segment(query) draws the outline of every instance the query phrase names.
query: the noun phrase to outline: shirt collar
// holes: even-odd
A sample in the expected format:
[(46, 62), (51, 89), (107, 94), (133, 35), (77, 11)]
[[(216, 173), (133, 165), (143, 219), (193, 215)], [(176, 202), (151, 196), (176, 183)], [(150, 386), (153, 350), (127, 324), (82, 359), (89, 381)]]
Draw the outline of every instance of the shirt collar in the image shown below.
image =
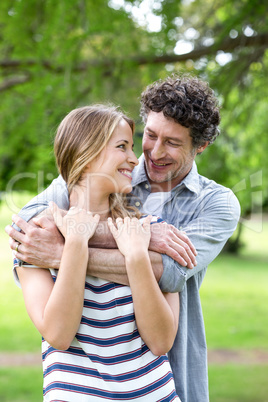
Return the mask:
[(189, 190), (192, 192), (196, 193), (194, 194), (199, 194), (200, 190), (199, 176), (196, 163), (194, 160), (192, 168), (188, 174), (182, 181), (182, 182), (177, 185), (177, 186), (173, 189), (178, 188), (183, 185)]
[[(184, 186), (189, 190), (194, 193), (198, 194), (200, 190), (199, 180), (199, 176), (196, 164), (194, 160), (192, 168), (188, 174), (172, 191), (181, 187)], [(145, 168), (145, 164), (144, 155), (142, 154), (139, 159), (139, 165), (134, 168), (132, 176), (132, 185), (135, 186), (140, 184), (141, 183), (145, 182), (149, 183)]]
[(142, 154), (139, 158), (139, 163), (134, 169), (132, 173), (132, 183), (133, 187), (143, 182), (148, 182), (148, 180), (145, 168), (144, 155)]

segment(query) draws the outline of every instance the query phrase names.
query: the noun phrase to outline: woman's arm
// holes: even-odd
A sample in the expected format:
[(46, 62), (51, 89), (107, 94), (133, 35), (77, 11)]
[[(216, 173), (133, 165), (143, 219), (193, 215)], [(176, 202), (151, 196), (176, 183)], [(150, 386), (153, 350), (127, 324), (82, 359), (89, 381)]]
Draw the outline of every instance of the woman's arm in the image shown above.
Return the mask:
[(109, 227), (117, 243), (119, 249), (125, 258), (127, 272), (132, 293), (136, 322), (141, 336), (147, 345), (155, 355), (161, 355), (166, 353), (171, 349), (178, 329), (179, 309), (179, 295), (167, 293), (163, 294), (159, 288), (153, 272), (148, 252), (148, 247), (150, 239), (150, 218), (146, 218), (142, 227), (140, 222), (136, 219), (125, 218), (123, 222), (122, 218), (116, 220), (117, 229), (109, 219)]
[(138, 251), (126, 258), (126, 265), (133, 299), (135, 315), (138, 329), (143, 340), (155, 355), (162, 355), (168, 352), (171, 348), (174, 342), (178, 327), (179, 311), (179, 297), (178, 293), (169, 293), (163, 294), (160, 289), (155, 279), (148, 254)]
[[(84, 210), (71, 209), (65, 217), (61, 217), (59, 209), (54, 205), (53, 215), (58, 226), (65, 238), (65, 244), (59, 270), (55, 284), (49, 271), (45, 269), (39, 269), (18, 267), (17, 271), (22, 288), (26, 307), (29, 315), (36, 327), (44, 338), (54, 347), (58, 349), (67, 349), (72, 341), (76, 333), (80, 323), (83, 306), (85, 279), (88, 259), (88, 240), (95, 231), (100, 216), (89, 214)], [(83, 224), (83, 230), (80, 228)]]
[[(64, 244), (64, 240), (57, 228), (49, 210), (47, 210), (27, 223), (17, 215), (12, 216), (14, 224), (22, 230), (21, 233), (9, 224), (5, 229), (6, 233), (10, 236), (10, 248), (15, 251), (18, 241), (20, 244), (19, 251), (15, 254), (17, 258), (29, 264), (35, 265), (41, 268), (54, 268), (58, 270), (62, 254)], [(171, 225), (163, 223), (154, 223), (152, 226), (152, 233), (150, 241), (149, 250), (159, 253), (168, 255), (183, 266), (191, 268), (196, 264), (195, 259), (195, 249), (185, 234)], [(103, 250), (103, 253), (116, 247), (116, 244), (107, 226), (106, 222), (100, 222), (96, 231), (90, 241), (90, 249), (94, 255), (94, 258), (97, 263), (96, 267), (99, 265), (103, 266), (103, 256), (101, 250), (99, 255), (100, 261), (97, 261), (97, 252), (95, 253), (93, 249)], [(109, 271), (109, 258), (104, 269)], [(89, 266), (88, 275), (92, 274)], [(117, 263), (120, 265), (120, 258)], [(102, 270), (99, 274), (102, 275)]]

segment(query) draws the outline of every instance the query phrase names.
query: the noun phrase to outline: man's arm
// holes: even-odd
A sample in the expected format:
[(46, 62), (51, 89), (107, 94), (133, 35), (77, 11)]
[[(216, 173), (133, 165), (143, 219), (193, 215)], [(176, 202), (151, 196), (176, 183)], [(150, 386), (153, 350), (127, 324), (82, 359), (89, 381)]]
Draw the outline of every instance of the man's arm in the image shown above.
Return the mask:
[(54, 180), (53, 180), (50, 186), (41, 193), (36, 196), (26, 204), (18, 214), (21, 217), (26, 221), (28, 221), (34, 217), (40, 214), (44, 209), (48, 208), (50, 201), (54, 201), (60, 209), (64, 209), (65, 210), (69, 209), (69, 200), (67, 187), (66, 183), (60, 175)]
[[(126, 285), (129, 285), (128, 277), (126, 272), (125, 259), (118, 249), (110, 250), (112, 249), (105, 249), (89, 248), (89, 258), (87, 274), (101, 278), (109, 281)], [(162, 275), (163, 271), (163, 267), (162, 258), (161, 254), (149, 250), (149, 254), (154, 274), (158, 283)]]
[(189, 270), (182, 266), (166, 255), (163, 255), (163, 274), (159, 282), (162, 292), (178, 292), (182, 291), (187, 280), (208, 266), (219, 254), (227, 241), (231, 236), (235, 230), (240, 217), (240, 206), (238, 201), (234, 194), (230, 190), (226, 189), (226, 191), (214, 194), (202, 209), (198, 217), (190, 222), (184, 229), (188, 237), (195, 246), (198, 253), (196, 257), (197, 263), (193, 269)]
[[(10, 226), (6, 226), (6, 232), (11, 236), (10, 245), (14, 251), (18, 241), (20, 243), (19, 250), (14, 252), (16, 258), (26, 262), (30, 265), (45, 268), (59, 268), (62, 252), (63, 252), (64, 240), (51, 219), (47, 214), (34, 219), (28, 223), (18, 216), (13, 216), (13, 221), (22, 231), (18, 231)], [(128, 285), (128, 280), (125, 267), (125, 262), (124, 258), (118, 249), (111, 249), (89, 248), (89, 257), (87, 274), (115, 282)], [(151, 251), (149, 252), (154, 272), (157, 280), (159, 280), (163, 271), (162, 259), (161, 254)], [(96, 237), (103, 236), (105, 230), (100, 222), (101, 229), (99, 229), (99, 233)], [(115, 243), (113, 238), (111, 246)], [(97, 240), (101, 245), (101, 240)], [(112, 237), (111, 233), (108, 235)]]

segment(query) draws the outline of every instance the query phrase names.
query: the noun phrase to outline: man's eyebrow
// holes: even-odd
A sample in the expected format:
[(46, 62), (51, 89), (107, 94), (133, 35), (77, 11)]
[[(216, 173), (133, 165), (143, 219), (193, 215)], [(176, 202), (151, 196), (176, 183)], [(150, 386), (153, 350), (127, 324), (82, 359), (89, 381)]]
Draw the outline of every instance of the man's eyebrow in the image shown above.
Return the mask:
[[(173, 137), (167, 136), (164, 138), (169, 139), (178, 143), (182, 143), (184, 142), (180, 139), (176, 137)], [(150, 127), (146, 127), (145, 130), (146, 131), (148, 131), (153, 134), (156, 134), (156, 132), (152, 129)]]
[(147, 125), (145, 128), (146, 130), (151, 132), (155, 134), (155, 131), (149, 127)]

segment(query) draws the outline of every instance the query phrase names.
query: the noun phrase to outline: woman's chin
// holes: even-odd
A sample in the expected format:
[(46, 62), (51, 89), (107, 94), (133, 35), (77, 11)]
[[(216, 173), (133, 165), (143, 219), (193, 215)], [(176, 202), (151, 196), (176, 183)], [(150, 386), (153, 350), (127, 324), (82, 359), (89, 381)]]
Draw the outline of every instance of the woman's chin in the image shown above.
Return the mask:
[(125, 187), (123, 193), (127, 194), (131, 192), (133, 188), (131, 184), (129, 184), (129, 185)]

